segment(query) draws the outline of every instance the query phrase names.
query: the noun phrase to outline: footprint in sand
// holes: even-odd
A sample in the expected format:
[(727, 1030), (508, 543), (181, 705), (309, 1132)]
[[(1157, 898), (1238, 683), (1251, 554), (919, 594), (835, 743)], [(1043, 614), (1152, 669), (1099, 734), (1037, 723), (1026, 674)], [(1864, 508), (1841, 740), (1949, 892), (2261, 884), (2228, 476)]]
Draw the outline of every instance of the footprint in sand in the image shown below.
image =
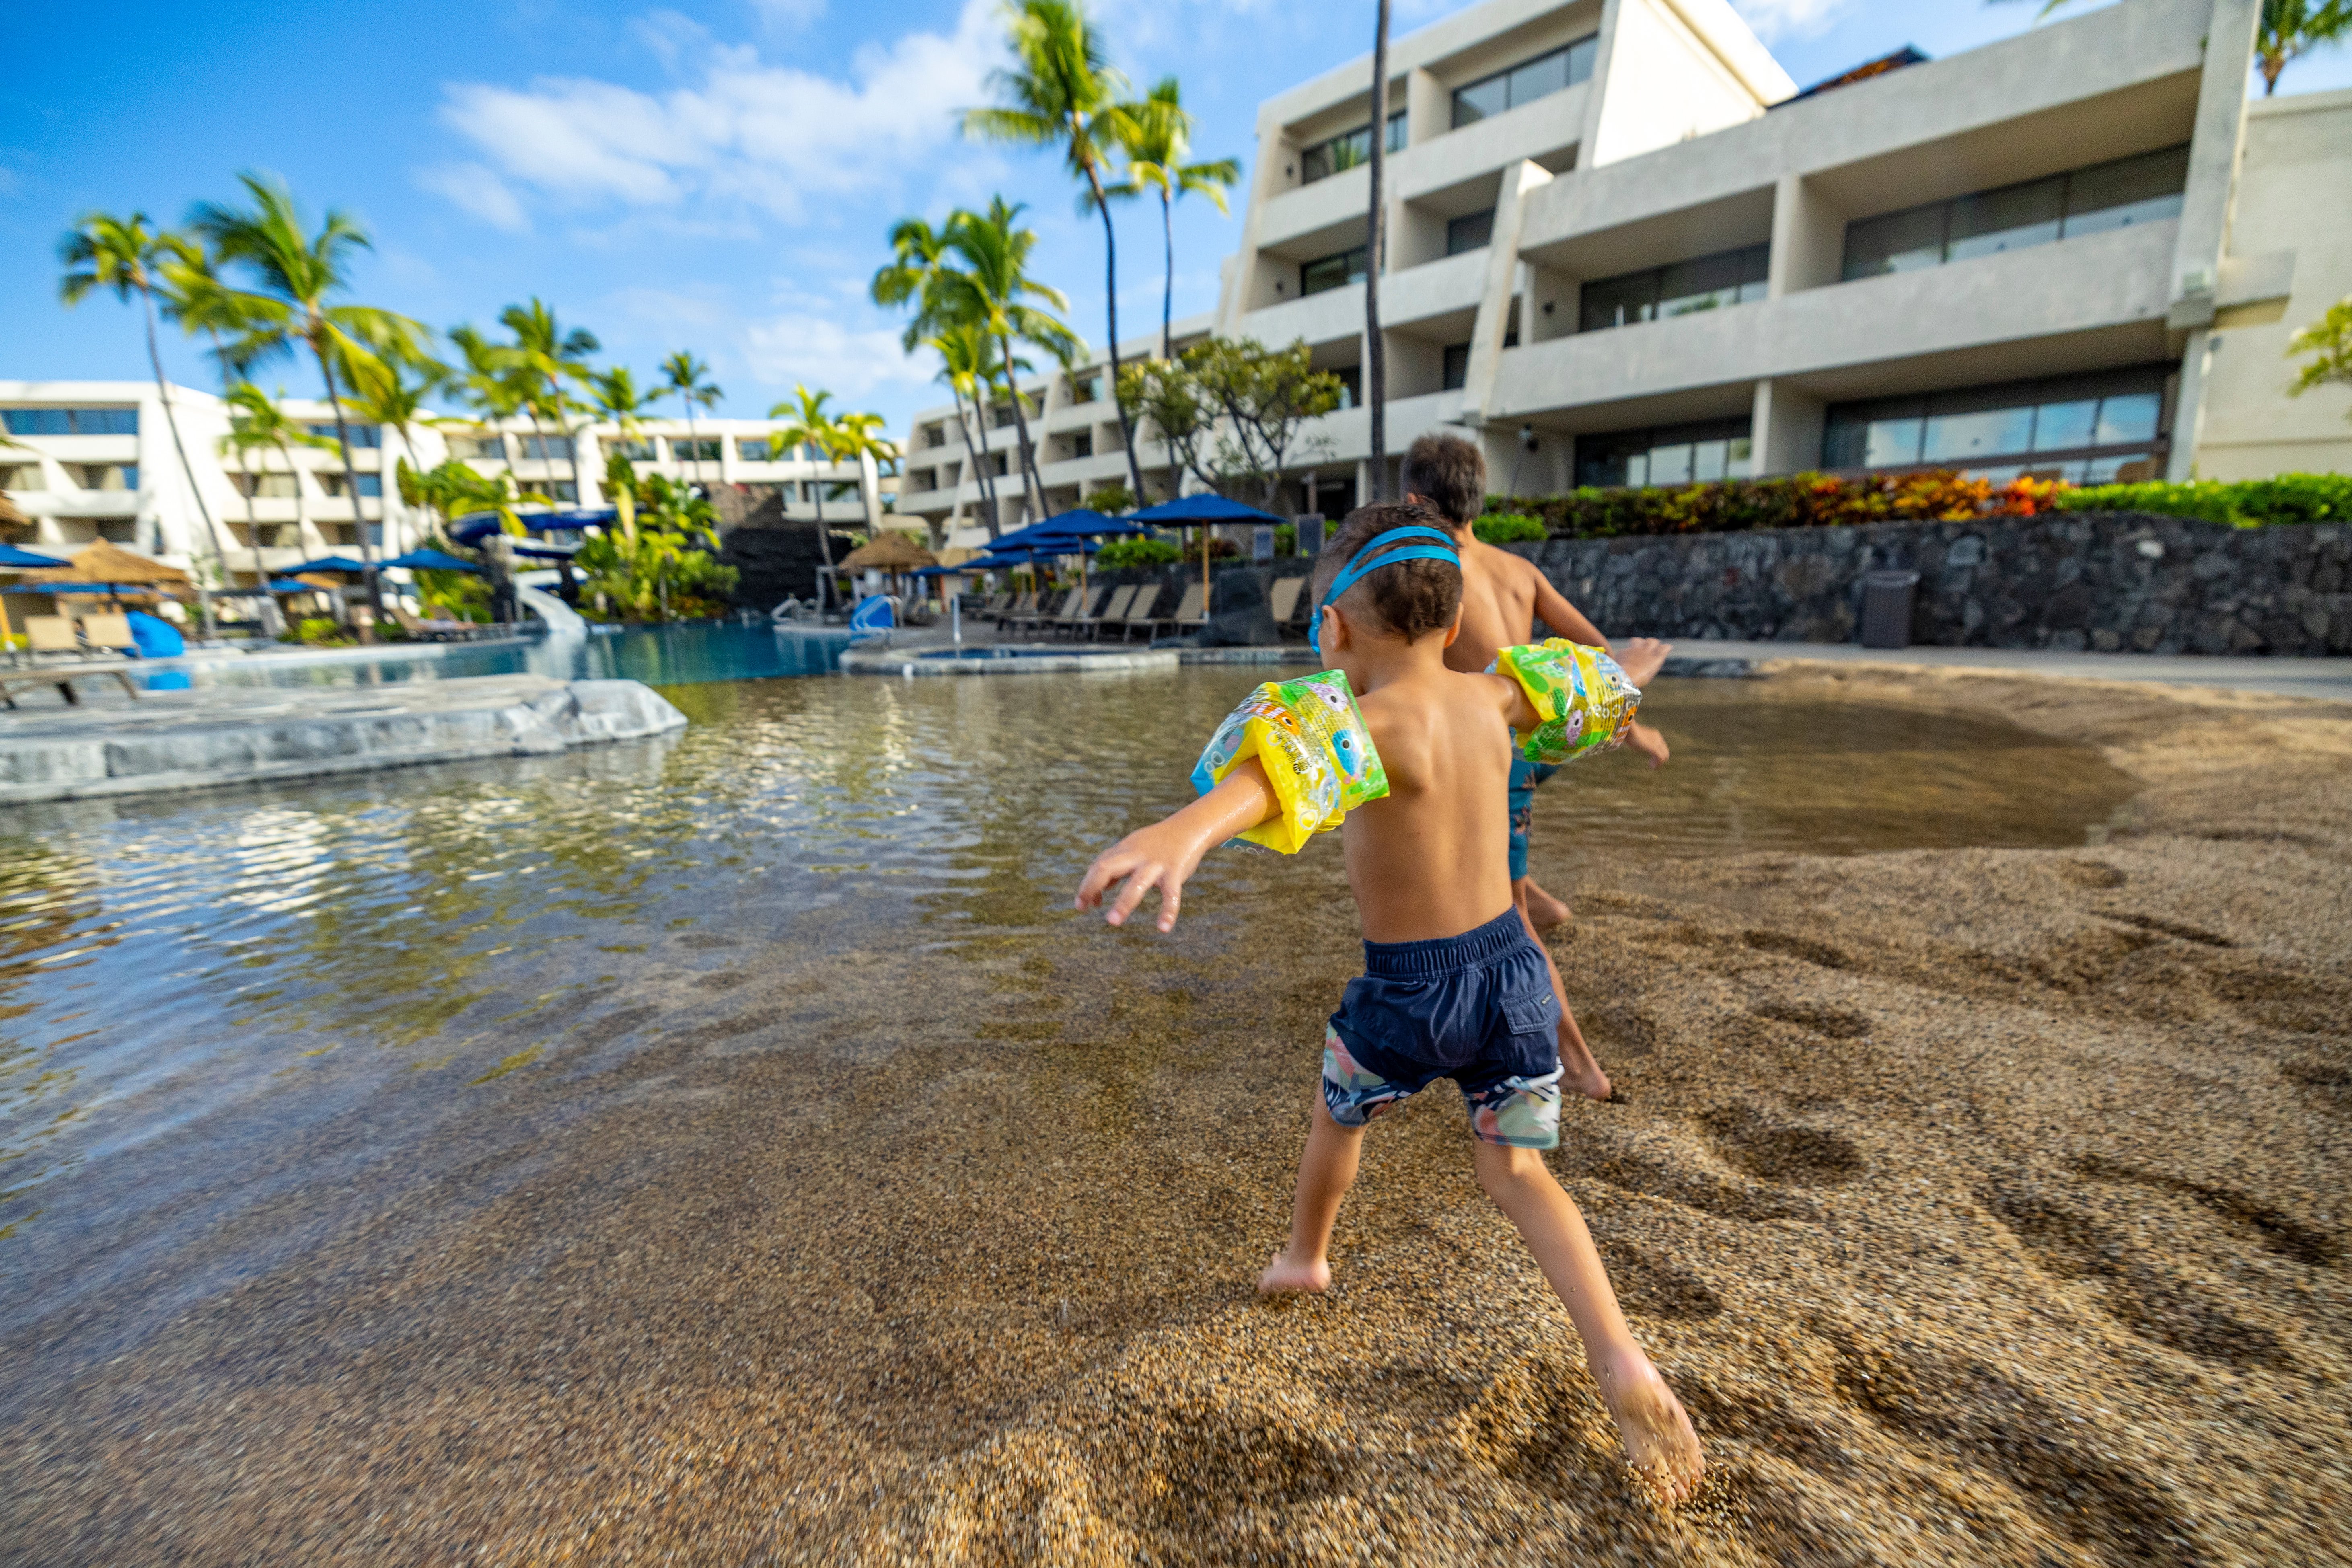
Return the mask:
[(1698, 1119), (1718, 1156), (1735, 1168), (1755, 1178), (1792, 1185), (1832, 1185), (1849, 1181), (1864, 1168), (1865, 1162), (1852, 1141), (1834, 1131), (1772, 1122), (1752, 1106), (1730, 1106), (1708, 1112)]
[(1874, 1027), (1874, 1020), (1855, 1010), (1800, 1002), (1769, 1001), (1756, 1005), (1750, 1010), (1759, 1016), (1790, 1024), (1831, 1038), (1858, 1038), (1869, 1035)]
[(1636, 1247), (1621, 1243), (1604, 1247), (1604, 1262), (1621, 1304), (1628, 1313), (1677, 1321), (1703, 1321), (1719, 1315), (1724, 1308), (1720, 1298), (1704, 1279)]
[(1835, 970), (1847, 970), (1854, 967), (1853, 961), (1840, 950), (1822, 942), (1771, 931), (1752, 930), (1743, 933), (1741, 940), (1749, 950), (1796, 958), (1817, 966)]
[(2076, 1173), (2095, 1180), (2136, 1184), (2182, 1195), (2252, 1230), (2266, 1250), (2313, 1268), (2333, 1267), (2342, 1256), (2342, 1245), (2338, 1237), (2309, 1226), (2274, 1207), (2234, 1190), (2206, 1184), (2169, 1173), (2141, 1169), (2092, 1156), (2076, 1161), (2073, 1168)]
[(2126, 874), (2111, 865), (2095, 861), (2063, 861), (2058, 863), (2057, 869), (2060, 876), (2077, 886), (2090, 889), (2108, 890), (2125, 886), (2128, 879)]

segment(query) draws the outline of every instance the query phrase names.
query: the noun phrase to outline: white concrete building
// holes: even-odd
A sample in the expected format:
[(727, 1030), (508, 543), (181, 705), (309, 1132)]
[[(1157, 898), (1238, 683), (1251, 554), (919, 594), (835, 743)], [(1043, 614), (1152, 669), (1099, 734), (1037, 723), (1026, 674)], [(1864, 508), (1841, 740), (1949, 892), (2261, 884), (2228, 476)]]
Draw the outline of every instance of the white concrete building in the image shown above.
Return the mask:
[[(326, 553), (357, 554), (362, 523), (383, 555), (398, 554), (421, 541), (434, 520), (399, 501), (394, 477), (399, 458), (425, 469), (455, 457), (486, 475), (510, 471), (519, 488), (569, 504), (575, 497), (571, 443), (517, 418), (496, 426), (438, 415), (406, 433), (351, 420), (352, 482), (347, 482), (341, 450), (299, 445), (238, 454), (221, 450), (230, 426), (228, 406), (215, 395), (174, 384), (171, 395), (186, 452), (215, 528), (229, 584), (242, 584)], [(102, 537), (192, 571), (211, 555), (153, 382), (0, 382), (0, 426), (14, 445), (0, 448), (0, 485), (35, 526), (15, 542), (26, 549), (65, 554)], [(711, 487), (739, 486), (752, 502), (782, 493), (789, 517), (814, 518), (821, 489), (829, 519), (870, 526), (880, 521), (897, 480), (881, 477), (871, 461), (845, 466), (781, 449), (774, 421), (650, 419), (625, 444), (638, 469)], [(578, 432), (578, 483), (589, 504), (601, 504), (606, 453), (622, 437), (609, 425)], [(333, 412), (324, 401), (289, 399), (283, 407), (312, 435), (334, 441)]]
[[(1499, 492), (1797, 472), (1952, 467), (1991, 476), (2249, 478), (2289, 469), (2352, 469), (2352, 400), (2335, 389), (2291, 400), (2285, 338), (2352, 289), (2352, 92), (2249, 100), (2246, 78), (2258, 0), (2131, 0), (1937, 62), (1907, 51), (1801, 93), (1724, 0), (1489, 0), (1391, 44), (1382, 312), (1388, 374), (1388, 462), (1430, 428), (1478, 432)], [(1265, 102), (1240, 252), (1227, 262), (1215, 332), (1310, 346), (1316, 361), (1361, 386), (1370, 61), (1367, 55)], [(1367, 490), (1369, 411), (1354, 406), (1322, 419), (1323, 460), (1300, 473), (1297, 505), (1336, 516)]]

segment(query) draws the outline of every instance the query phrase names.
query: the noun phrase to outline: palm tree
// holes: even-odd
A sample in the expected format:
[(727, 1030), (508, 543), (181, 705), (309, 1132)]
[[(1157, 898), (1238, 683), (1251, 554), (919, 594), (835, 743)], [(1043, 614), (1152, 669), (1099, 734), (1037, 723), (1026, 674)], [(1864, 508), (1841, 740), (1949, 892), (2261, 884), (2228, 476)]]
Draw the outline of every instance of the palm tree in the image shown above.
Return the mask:
[(844, 414), (835, 418), (835, 439), (829, 452), (837, 461), (859, 464), (862, 471), (864, 461), (870, 458), (877, 466), (898, 463), (901, 454), (898, 444), (877, 433), (887, 426), (884, 416), (875, 412)]
[[(767, 416), (789, 421), (775, 436), (787, 449), (794, 446), (805, 446), (830, 458), (841, 439), (840, 426), (824, 406), (830, 400), (830, 393), (814, 392), (796, 383), (793, 398), (772, 405)], [(816, 510), (817, 532), (824, 574), (819, 581), (829, 587), (832, 564), (824, 512), (825, 480), (820, 478), (813, 483)]]
[(1172, 358), (1172, 204), (1184, 194), (1199, 193), (1208, 197), (1223, 214), (1230, 211), (1225, 191), (1240, 179), (1239, 161), (1230, 158), (1202, 163), (1186, 163), (1194, 119), (1181, 107), (1180, 83), (1171, 76), (1156, 85), (1144, 101), (1133, 107), (1131, 133), (1122, 143), (1128, 168), (1122, 182), (1109, 189), (1112, 195), (1136, 195), (1148, 190), (1158, 194), (1163, 211), (1164, 283), (1161, 358)]
[[(74, 306), (98, 288), (110, 289), (127, 304), (135, 293), (142, 304), (150, 363), (180, 466), (205, 527), (206, 542), (216, 568), (225, 577), (226, 568), (214, 520), (185, 449), (167, 380), (160, 362), (155, 298), (161, 269), (171, 262), (200, 259), (201, 254), (185, 237), (152, 228), (144, 213), (134, 212), (125, 218), (95, 213), (88, 215), (59, 241), (58, 253), (66, 271), (59, 287), (62, 302)], [(215, 626), (210, 590), (202, 573), (197, 574), (200, 619), (209, 638)]]
[(1051, 311), (1028, 303), (1033, 298), (1059, 311), (1069, 309), (1066, 296), (1029, 275), (1026, 263), (1037, 239), (1034, 231), (1017, 226), (1024, 205), (1010, 203), (994, 196), (985, 215), (960, 209), (949, 216), (946, 230), (950, 245), (965, 266), (950, 271), (950, 287), (962, 297), (961, 312), (982, 326), (997, 341), (999, 363), (1006, 374), (1032, 521), (1044, 518), (1043, 487), (1026, 420), (1025, 401), (1011, 374), (1015, 339), (1045, 349), (1065, 366), (1084, 351), (1083, 342)]
[[(464, 372), (453, 374), (452, 385), (478, 410), (494, 432), (502, 430), (503, 422), (524, 411), (531, 400), (528, 369), (518, 364), (512, 346), (494, 342), (470, 325), (461, 325), (450, 330), (448, 339), (459, 351), (465, 364)], [(501, 437), (500, 460), (510, 476), (513, 464)]]
[(598, 339), (583, 327), (563, 331), (552, 310), (534, 295), (528, 306), (511, 305), (502, 311), (499, 320), (514, 334), (517, 357), (540, 384), (536, 400), (564, 432), (576, 503), (583, 500), (575, 440), (568, 415), (581, 405), (568, 393), (567, 384), (583, 384), (592, 375), (585, 358), (601, 351)]
[(983, 455), (974, 439), (972, 424), (967, 422), (963, 405), (969, 397), (975, 414), (988, 404), (998, 366), (994, 341), (979, 322), (964, 322), (944, 327), (926, 342), (940, 355), (943, 366), (940, 379), (946, 381), (955, 400), (957, 421), (982, 500), (984, 522), (991, 541), (1000, 536), (1001, 523), (993, 475), (982, 463)]
[[(590, 406), (596, 415), (614, 427), (619, 440), (625, 444), (639, 438), (641, 415), (665, 394), (661, 387), (640, 391), (635, 385), (633, 370), (626, 366), (615, 366), (590, 376)], [(614, 494), (614, 484), (613, 460), (617, 458), (625, 467), (629, 461), (625, 453), (616, 450), (607, 458), (604, 488), (617, 506), (620, 498)], [(629, 485), (635, 486), (635, 467), (626, 467)]]
[[(998, 107), (966, 110), (961, 121), (965, 135), (999, 142), (1062, 147), (1070, 170), (1087, 184), (1087, 205), (1099, 212), (1105, 231), (1108, 353), (1113, 389), (1120, 379), (1115, 227), (1104, 191), (1108, 158), (1135, 133), (1134, 107), (1119, 100), (1128, 84), (1108, 64), (1104, 41), (1076, 0), (1019, 0), (1004, 8), (1015, 66), (992, 73), (991, 83), (1006, 101)], [(1114, 399), (1134, 492), (1142, 496), (1143, 483), (1126, 405)]]
[[(412, 382), (394, 361), (380, 361), (376, 367), (362, 367), (352, 400), (352, 411), (364, 422), (392, 429), (399, 437), (406, 460), (421, 471), (422, 462), (415, 434), (418, 426), (439, 426), (446, 422), (427, 413), (425, 400), (450, 374), (445, 366), (432, 364)], [(387, 546), (399, 543), (387, 532)]]
[[(330, 209), (316, 235), (306, 234), (295, 201), (284, 185), (247, 173), (238, 177), (255, 205), (247, 211), (206, 202), (194, 209), (190, 225), (222, 262), (244, 266), (258, 286), (238, 296), (237, 306), (247, 325), (238, 351), (248, 363), (308, 347), (319, 367), (334, 416), (344, 474), (355, 475), (338, 369), (348, 381), (388, 354), (422, 362), (429, 335), (421, 323), (379, 308), (328, 302), (350, 287), (349, 268), (353, 252), (373, 247), (366, 231), (341, 210)], [(374, 553), (353, 481), (352, 511), (371, 603), (381, 606)]]
[(681, 350), (668, 356), (662, 363), (665, 395), (675, 394), (685, 405), (695, 468), (695, 481), (699, 484), (699, 442), (695, 435), (694, 408), (698, 405), (709, 410), (724, 395), (721, 390), (709, 380), (709, 367), (688, 351)]
[(218, 443), (221, 453), (236, 452), (245, 499), (257, 586), (266, 596), (268, 575), (263, 558), (255, 503), (258, 480), (247, 460), (255, 448), (274, 447), (283, 456), (296, 486), (299, 513), (299, 473), (291, 448), (297, 445), (331, 450), (333, 442), (313, 435), (286, 415), (282, 407), (283, 387), (275, 399), (248, 381), (240, 381), (229, 388), (225, 396), (231, 411), (231, 429)]

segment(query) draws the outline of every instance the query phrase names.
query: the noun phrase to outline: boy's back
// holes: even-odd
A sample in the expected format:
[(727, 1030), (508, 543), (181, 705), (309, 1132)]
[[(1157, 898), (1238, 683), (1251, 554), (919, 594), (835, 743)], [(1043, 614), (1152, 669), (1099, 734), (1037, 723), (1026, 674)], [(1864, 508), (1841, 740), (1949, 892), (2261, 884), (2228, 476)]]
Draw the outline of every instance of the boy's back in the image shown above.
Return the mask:
[(1512, 907), (1507, 865), (1506, 786), (1514, 751), (1506, 715), (1515, 689), (1502, 678), (1438, 668), (1414, 672), (1368, 692), (1359, 703), (1387, 775), (1390, 794), (1350, 813), (1341, 830), (1350, 883), (1360, 909), (1366, 940), (1388, 943), (1451, 936), (1478, 926)]

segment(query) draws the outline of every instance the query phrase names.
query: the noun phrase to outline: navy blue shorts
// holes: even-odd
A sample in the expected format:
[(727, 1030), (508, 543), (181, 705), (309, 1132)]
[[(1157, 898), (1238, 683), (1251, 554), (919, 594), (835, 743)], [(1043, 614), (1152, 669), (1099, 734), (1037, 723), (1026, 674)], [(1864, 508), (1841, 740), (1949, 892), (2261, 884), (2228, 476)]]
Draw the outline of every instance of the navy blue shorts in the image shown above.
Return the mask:
[(1327, 1026), (1322, 1087), (1327, 1107), (1338, 1123), (1357, 1128), (1443, 1077), (1452, 1077), (1465, 1096), (1475, 1136), (1490, 1142), (1540, 1150), (1558, 1146), (1559, 1109), (1559, 1007), (1543, 955), (1514, 908), (1472, 931), (1454, 937), (1403, 943), (1364, 942), (1367, 973), (1350, 983)]
[(1508, 853), (1508, 875), (1515, 883), (1528, 876), (1528, 838), (1535, 787), (1558, 771), (1557, 765), (1533, 763), (1516, 754), (1512, 760), (1508, 786), (1509, 832)]

